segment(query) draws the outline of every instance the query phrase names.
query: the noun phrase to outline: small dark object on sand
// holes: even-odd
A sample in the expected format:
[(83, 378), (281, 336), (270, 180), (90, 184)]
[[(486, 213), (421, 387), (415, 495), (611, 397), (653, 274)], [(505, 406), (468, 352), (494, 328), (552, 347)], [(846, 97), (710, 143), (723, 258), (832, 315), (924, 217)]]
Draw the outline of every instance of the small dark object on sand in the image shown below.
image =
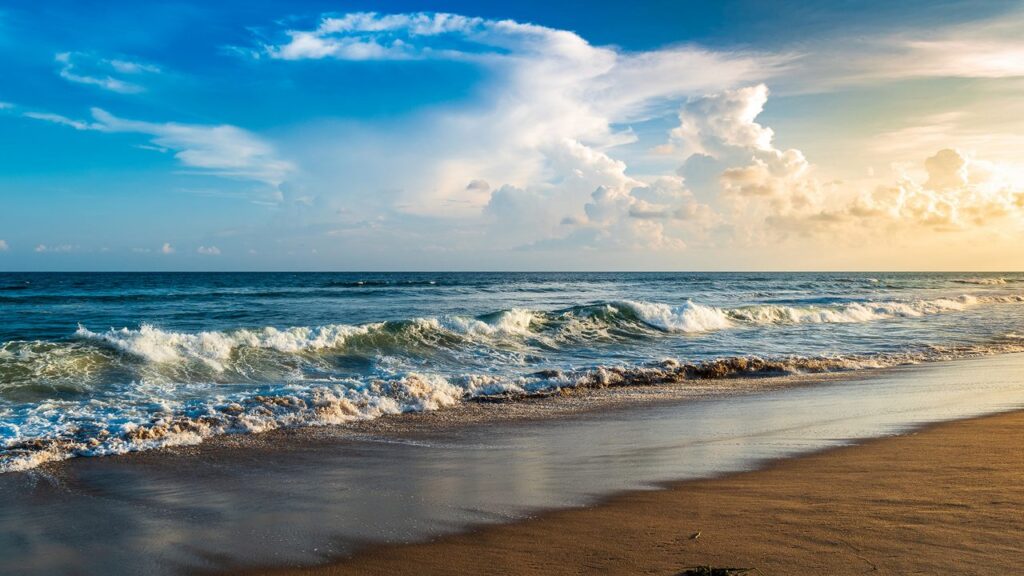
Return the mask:
[(707, 566), (696, 566), (698, 567), (688, 568), (676, 576), (730, 576), (749, 573), (755, 569), (751, 568), (718, 568)]

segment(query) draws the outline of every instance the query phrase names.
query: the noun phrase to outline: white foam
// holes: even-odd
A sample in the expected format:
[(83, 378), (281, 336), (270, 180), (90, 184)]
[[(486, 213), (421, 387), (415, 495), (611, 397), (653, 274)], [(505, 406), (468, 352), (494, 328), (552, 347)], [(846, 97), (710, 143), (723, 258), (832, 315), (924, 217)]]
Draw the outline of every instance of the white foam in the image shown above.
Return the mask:
[(697, 333), (724, 329), (740, 325), (779, 325), (809, 323), (861, 323), (900, 317), (908, 318), (960, 311), (982, 304), (1024, 302), (1024, 295), (1006, 295), (976, 296), (965, 294), (960, 296), (900, 301), (854, 302), (838, 305), (801, 307), (776, 305), (757, 305), (737, 308), (725, 309), (688, 302), (682, 305), (674, 306), (666, 304), (636, 301), (627, 301), (618, 303), (632, 310), (640, 320), (649, 325), (670, 332)]
[(242, 346), (270, 349), (289, 353), (340, 347), (348, 339), (355, 335), (365, 334), (381, 324), (357, 326), (345, 325), (330, 325), (318, 327), (295, 327), (283, 330), (271, 327), (255, 330), (243, 329), (231, 332), (206, 331), (195, 333), (186, 333), (162, 330), (144, 323), (139, 329), (111, 329), (102, 333), (93, 332), (82, 326), (77, 327), (76, 337), (102, 341), (124, 352), (158, 363), (171, 363), (189, 360), (198, 361), (217, 371), (225, 370), (234, 350)]
[(860, 302), (828, 307), (757, 306), (729, 311), (731, 316), (742, 321), (757, 324), (786, 323), (858, 323), (898, 317), (916, 317), (952, 311), (959, 311), (978, 303), (976, 298), (967, 295), (956, 298), (943, 298), (932, 300), (920, 300), (905, 302)]
[(693, 333), (724, 329), (732, 326), (732, 322), (721, 309), (689, 302), (675, 306), (658, 303), (631, 301), (625, 301), (621, 304), (631, 309), (641, 321), (649, 325), (666, 331), (675, 332)]
[(490, 322), (474, 318), (459, 316), (448, 316), (441, 319), (418, 319), (423, 322), (429, 322), (439, 328), (467, 335), (496, 336), (525, 335), (530, 333), (531, 324), (539, 319), (537, 313), (531, 310), (515, 308), (501, 312)]
[(986, 285), (1003, 285), (1007, 284), (1007, 279), (1000, 277), (975, 277), (973, 278), (958, 279), (953, 281), (956, 282), (965, 284)]

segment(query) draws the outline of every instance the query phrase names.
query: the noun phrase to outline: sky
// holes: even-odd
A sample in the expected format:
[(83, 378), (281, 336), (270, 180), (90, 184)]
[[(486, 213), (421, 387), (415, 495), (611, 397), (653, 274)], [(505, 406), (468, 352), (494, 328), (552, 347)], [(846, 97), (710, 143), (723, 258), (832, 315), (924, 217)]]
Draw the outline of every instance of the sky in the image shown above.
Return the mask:
[(854, 2), (519, 1), (515, 2), (178, 1), (8, 1), (0, 4), (0, 270), (1024, 270), (1024, 6), (1017, 2), (956, 1)]

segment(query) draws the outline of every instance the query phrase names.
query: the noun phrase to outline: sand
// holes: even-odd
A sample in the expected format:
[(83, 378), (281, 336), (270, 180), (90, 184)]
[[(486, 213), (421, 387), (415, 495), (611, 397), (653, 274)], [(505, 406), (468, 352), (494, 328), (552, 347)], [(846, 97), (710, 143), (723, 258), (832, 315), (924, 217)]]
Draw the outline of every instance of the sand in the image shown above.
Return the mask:
[(621, 494), (592, 507), (551, 512), (517, 523), (490, 527), (421, 544), (370, 546), (353, 556), (314, 568), (255, 571), (259, 574), (291, 575), (306, 574), (657, 574), (674, 575), (699, 565), (755, 568), (762, 574), (1014, 574), (1024, 572), (1024, 411), (932, 426), (906, 436), (891, 437), (771, 464), (767, 468), (714, 479), (679, 483), (662, 490)]

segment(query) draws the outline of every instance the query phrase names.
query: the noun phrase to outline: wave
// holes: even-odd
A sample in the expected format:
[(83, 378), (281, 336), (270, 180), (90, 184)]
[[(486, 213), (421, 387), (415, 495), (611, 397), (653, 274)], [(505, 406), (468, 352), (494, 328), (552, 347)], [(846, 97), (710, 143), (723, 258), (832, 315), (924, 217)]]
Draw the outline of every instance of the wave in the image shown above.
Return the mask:
[(678, 306), (656, 303), (629, 301), (624, 301), (616, 304), (625, 307), (633, 312), (639, 320), (650, 326), (669, 332), (704, 332), (729, 328), (733, 325), (727, 311), (717, 308), (689, 302)]
[(80, 325), (71, 338), (58, 341), (13, 341), (0, 344), (0, 471), (27, 469), (49, 460), (118, 453), (200, 441), (221, 434), (258, 432), (284, 427), (333, 424), (405, 412), (437, 410), (464, 402), (496, 402), (611, 386), (630, 386), (872, 368), (1024, 349), (1024, 338), (1016, 331), (1000, 331), (1001, 337), (985, 344), (859, 355), (762, 357), (738, 355), (691, 363), (672, 360), (650, 365), (607, 366), (527, 372), (550, 361), (566, 365), (565, 358), (608, 357), (597, 344), (633, 341), (641, 351), (655, 338), (693, 339), (728, 330), (765, 330), (798, 324), (861, 323), (961, 312), (973, 307), (1024, 302), (1024, 295), (1009, 293), (882, 301), (835, 301), (719, 307), (691, 301), (675, 304), (630, 300), (598, 302), (557, 310), (510, 309), (474, 317), (452, 315), (383, 322), (281, 328), (269, 326), (198, 332), (176, 331), (151, 325), (95, 331)]
[(985, 304), (1023, 302), (1022, 295), (965, 296), (898, 302), (854, 302), (798, 306), (762, 304), (735, 308), (721, 308), (689, 302), (679, 305), (634, 301), (591, 304), (553, 311), (513, 309), (476, 317), (444, 316), (354, 325), (342, 324), (284, 328), (269, 327), (189, 333), (163, 329), (150, 325), (96, 332), (80, 325), (71, 341), (14, 341), (0, 344), (0, 392), (3, 398), (32, 398), (33, 394), (79, 391), (112, 379), (180, 383), (203, 382), (226, 383), (296, 380), (333, 374), (360, 358), (393, 357), (423, 361), (435, 358), (448, 364), (487, 366), (531, 355), (542, 358), (548, 351), (572, 351), (602, 343), (641, 342), (670, 335), (695, 336), (730, 329), (750, 329), (801, 324), (868, 322), (954, 312)]
[(426, 286), (435, 286), (439, 284), (436, 280), (358, 280), (354, 281), (329, 281), (324, 284), (325, 287), (334, 288), (361, 288), (384, 287), (403, 287)]
[(98, 333), (81, 326), (76, 330), (75, 337), (102, 344), (140, 359), (155, 363), (197, 362), (215, 371), (226, 371), (241, 352), (259, 350), (295, 355), (328, 351), (393, 350), (401, 352), (427, 348), (457, 348), (484, 339), (498, 339), (529, 334), (531, 325), (538, 317), (534, 311), (513, 309), (479, 318), (452, 316), (354, 325), (336, 324), (313, 327), (294, 327), (283, 329), (272, 327), (191, 333), (168, 331), (146, 324), (137, 329), (121, 328)]
[[(476, 374), (455, 377), (411, 372), (392, 379), (345, 379), (259, 393), (228, 395), (150, 410), (155, 400), (148, 397), (142, 406), (125, 406), (130, 397), (117, 399), (117, 405), (96, 401), (83, 405), (54, 399), (32, 414), (21, 414), (22, 420), (35, 422), (23, 431), (0, 417), (0, 438), (7, 437), (0, 446), (0, 472), (23, 471), (48, 462), (82, 456), (100, 456), (197, 443), (218, 435), (259, 433), (281, 428), (343, 424), (388, 415), (439, 410), (467, 402), (503, 402), (612, 387), (664, 385), (735, 378), (820, 373), (884, 367), (1024, 350), (1024, 342), (984, 346), (936, 347), (916, 352), (839, 356), (764, 358), (754, 356), (721, 358), (697, 363), (684, 363), (672, 359), (645, 366), (603, 366), (575, 371), (546, 370), (523, 376), (505, 377)], [(54, 411), (62, 413), (60, 418), (53, 420)]]
[(954, 283), (978, 285), (1003, 285), (1007, 284), (1008, 280), (1002, 277), (978, 277), (974, 278), (954, 279)]
[(627, 301), (621, 304), (631, 309), (642, 322), (666, 331), (681, 332), (703, 332), (728, 328), (740, 325), (754, 325), (818, 323), (856, 323), (898, 318), (910, 318), (963, 310), (982, 304), (1013, 303), (1024, 302), (1024, 294), (983, 296), (963, 295), (953, 297), (902, 301), (852, 302), (819, 306), (792, 306), (764, 304), (733, 308), (718, 308), (689, 303), (679, 306)]
[[(623, 301), (595, 304), (554, 311), (513, 309), (475, 317), (453, 315), (354, 325), (343, 324), (282, 328), (270, 327), (189, 333), (166, 330), (145, 323), (137, 329), (124, 328), (95, 332), (81, 325), (75, 333), (76, 338), (148, 363), (197, 370), (200, 376), (229, 371), (259, 379), (254, 370), (272, 364), (285, 371), (296, 368), (301, 360), (315, 360), (318, 353), (364, 353), (425, 354), (433, 350), (488, 352), (587, 345), (596, 340), (644, 339), (667, 333), (695, 335), (729, 329), (816, 323), (861, 323), (897, 318), (910, 318), (960, 311), (983, 304), (1023, 302), (1024, 295), (963, 296), (899, 302), (850, 302), (827, 305), (793, 306), (763, 304), (732, 308), (721, 308), (689, 302), (678, 305), (637, 301)], [(52, 349), (37, 343), (37, 352), (28, 353), (30, 346), (22, 345), (18, 354), (12, 352), (16, 346), (8, 342), (6, 357), (0, 351), (0, 370), (21, 360), (53, 363), (55, 358), (69, 359), (75, 356), (60, 348)], [(176, 373), (172, 376), (180, 378), (186, 374)]]

